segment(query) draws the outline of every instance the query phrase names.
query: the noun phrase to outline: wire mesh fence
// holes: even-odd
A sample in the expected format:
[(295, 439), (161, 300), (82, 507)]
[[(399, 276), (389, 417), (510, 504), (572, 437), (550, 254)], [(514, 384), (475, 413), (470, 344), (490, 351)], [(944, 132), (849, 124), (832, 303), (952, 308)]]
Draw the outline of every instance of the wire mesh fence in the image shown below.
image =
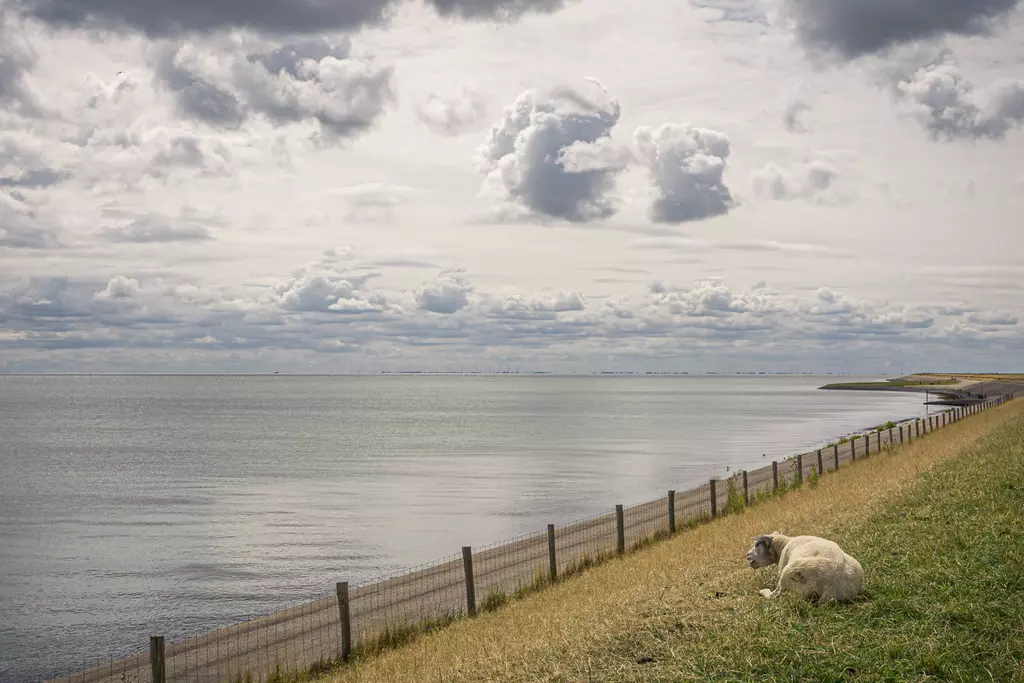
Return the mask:
[(550, 525), (547, 529), (453, 555), (399, 573), (351, 586), (339, 582), (332, 592), (252, 617), (226, 627), (165, 641), (163, 637), (150, 638), (149, 648), (82, 664), (78, 669), (55, 673), (45, 680), (61, 683), (266, 683), (324, 670), (360, 653), (370, 653), (400, 644), (415, 635), (442, 626), (458, 618), (494, 608), (567, 575), (571, 575), (616, 554), (626, 552), (679, 529), (737, 509), (814, 476), (824, 475), (852, 462), (913, 441), (1014, 396), (1010, 395), (919, 419), (892, 424), (760, 467), (709, 481), (694, 488), (563, 525)]

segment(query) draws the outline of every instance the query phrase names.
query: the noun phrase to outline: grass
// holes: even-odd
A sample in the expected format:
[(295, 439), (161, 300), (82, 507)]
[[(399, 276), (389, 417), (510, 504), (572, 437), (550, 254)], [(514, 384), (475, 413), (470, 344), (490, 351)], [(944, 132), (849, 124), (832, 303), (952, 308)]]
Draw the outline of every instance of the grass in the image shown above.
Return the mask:
[[(610, 559), (575, 577), (472, 620), (462, 620), (396, 649), (333, 672), (328, 679), (335, 682), (441, 681), (922, 680), (1020, 680), (1024, 645), (1024, 557), (1013, 534), (1024, 521), (1024, 402), (1016, 402), (947, 428), (940, 439), (923, 439), (824, 476), (820, 480), (708, 524), (690, 529), (633, 555)], [(772, 571), (751, 572), (742, 559), (753, 535), (773, 531), (830, 535), (861, 560), (868, 572), (866, 599), (849, 606), (814, 606), (792, 598), (765, 602), (755, 591), (772, 584)]]
[(959, 380), (889, 380), (877, 382), (862, 382), (836, 383), (830, 384), (820, 387), (822, 389), (886, 389), (906, 387), (918, 387), (952, 385), (957, 384)]
[(948, 377), (956, 377), (960, 379), (1011, 382), (1024, 382), (1024, 374), (1018, 373), (955, 373), (921, 373), (919, 374)]

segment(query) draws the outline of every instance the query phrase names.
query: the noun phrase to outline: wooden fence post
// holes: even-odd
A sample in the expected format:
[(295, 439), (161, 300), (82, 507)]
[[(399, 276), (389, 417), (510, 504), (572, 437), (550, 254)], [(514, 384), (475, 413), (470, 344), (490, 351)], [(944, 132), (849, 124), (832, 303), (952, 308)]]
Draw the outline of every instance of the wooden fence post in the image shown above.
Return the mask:
[(473, 574), (473, 567), (472, 548), (468, 546), (462, 548), (466, 586), (467, 608), (469, 616), (476, 616), (475, 588)]
[(152, 683), (166, 683), (165, 636), (151, 636), (150, 641), (150, 656)]
[(350, 613), (349, 586), (348, 582), (338, 582), (336, 585), (336, 592), (338, 604), (341, 639), (341, 657), (343, 661), (349, 661), (351, 654), (351, 626)]
[(850, 439), (851, 451), (851, 461), (855, 462), (857, 457), (856, 452), (856, 436)]
[(840, 467), (839, 456), (839, 447), (837, 443), (833, 444), (833, 448), (834, 466), (837, 471)]
[(553, 583), (557, 581), (557, 562), (555, 538), (555, 525), (550, 523), (547, 527), (548, 550), (549, 558), (549, 577), (551, 582)]
[(625, 552), (624, 516), (624, 510), (622, 505), (616, 505), (617, 545), (617, 551), (619, 555), (623, 555)]
[(716, 481), (713, 477), (710, 482), (710, 492), (711, 514), (712, 518), (717, 517), (717, 500)]
[(669, 530), (671, 534), (675, 534), (676, 532), (675, 500), (675, 491), (671, 489), (668, 493), (668, 510)]
[(921, 422), (919, 419), (915, 419), (915, 424), (916, 438), (920, 438), (921, 434), (921, 427), (920, 429)]
[(797, 467), (799, 472), (798, 479), (802, 482), (804, 474), (803, 465), (803, 459), (802, 454), (798, 454), (797, 459)]
[(744, 470), (742, 479), (743, 479), (744, 500), (746, 505), (750, 504), (749, 492), (748, 479), (748, 474), (746, 470)]
[(822, 449), (817, 449), (817, 470), (819, 477), (823, 475), (824, 470), (823, 468)]
[(777, 461), (772, 461), (773, 483), (773, 491), (777, 491), (779, 483), (778, 478), (778, 465)]
[(903, 424), (899, 425), (899, 441), (901, 445), (904, 443)]

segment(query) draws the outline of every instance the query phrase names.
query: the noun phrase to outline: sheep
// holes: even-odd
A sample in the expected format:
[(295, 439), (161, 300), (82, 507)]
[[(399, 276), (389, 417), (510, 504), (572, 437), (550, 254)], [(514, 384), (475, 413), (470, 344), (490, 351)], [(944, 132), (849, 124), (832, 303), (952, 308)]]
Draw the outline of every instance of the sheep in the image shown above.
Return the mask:
[(754, 544), (745, 557), (753, 570), (777, 563), (780, 568), (778, 584), (775, 590), (763, 589), (758, 592), (765, 598), (778, 598), (784, 588), (790, 590), (807, 599), (814, 599), (824, 602), (832, 601), (845, 602), (852, 600), (861, 593), (864, 579), (863, 568), (857, 560), (843, 551), (835, 542), (817, 536), (803, 536), (789, 537), (777, 532), (753, 538)]

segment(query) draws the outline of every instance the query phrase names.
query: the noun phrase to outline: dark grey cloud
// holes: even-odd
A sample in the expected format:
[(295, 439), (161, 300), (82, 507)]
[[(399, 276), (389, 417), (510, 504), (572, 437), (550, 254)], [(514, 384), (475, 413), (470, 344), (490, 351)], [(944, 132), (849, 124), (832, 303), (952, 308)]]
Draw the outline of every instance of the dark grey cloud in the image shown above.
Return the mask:
[(1004, 15), (1018, 5), (1020, 0), (789, 0), (788, 9), (796, 22), (797, 35), (809, 49), (833, 54), (849, 59), (876, 52), (906, 42), (952, 34), (974, 35), (988, 32), (996, 19)]
[[(400, 3), (396, 0), (54, 0), (14, 0), (14, 4), (27, 14), (51, 25), (62, 27), (89, 27), (143, 31), (153, 37), (166, 37), (195, 32), (200, 33), (239, 28), (246, 28), (269, 34), (285, 35), (343, 31), (384, 22)], [(563, 0), (427, 0), (441, 15), (469, 19), (514, 19), (528, 11), (557, 11), (563, 4)]]
[(651, 209), (652, 219), (658, 222), (677, 223), (702, 220), (725, 214), (736, 204), (724, 180), (727, 159), (732, 148), (728, 136), (716, 131), (679, 124), (665, 124), (655, 130), (645, 127), (637, 128), (634, 137), (640, 156), (648, 167), (656, 193)]
[(995, 83), (983, 91), (976, 91), (959, 69), (952, 54), (947, 51), (938, 59), (898, 78), (894, 85), (895, 92), (900, 99), (911, 106), (913, 113), (934, 140), (982, 139), (1001, 140), (1012, 130), (1024, 124), (1024, 81), (1005, 79)]
[(229, 91), (221, 88), (181, 65), (177, 60), (178, 52), (172, 47), (165, 47), (159, 51), (154, 62), (154, 73), (158, 80), (163, 82), (174, 95), (175, 105), (182, 116), (204, 122), (214, 126), (226, 128), (236, 128), (244, 122), (247, 115), (237, 97)]
[(487, 175), (485, 186), (500, 201), (499, 210), (507, 214), (522, 213), (582, 222), (609, 217), (617, 211), (612, 194), (617, 176), (628, 164), (628, 153), (611, 140), (610, 135), (620, 116), (620, 105), (596, 80), (590, 79), (600, 90), (600, 101), (595, 101), (576, 91), (566, 88), (544, 95), (531, 91), (524, 93), (506, 110), (503, 120), (492, 128), (487, 141), (481, 148), (482, 169)]
[(175, 223), (153, 216), (145, 216), (137, 219), (125, 226), (118, 228), (107, 228), (100, 231), (99, 235), (103, 240), (118, 243), (153, 243), (194, 242), (209, 241), (214, 239), (208, 230), (202, 226), (185, 222)]
[(174, 94), (175, 104), (182, 115), (217, 127), (233, 129), (255, 116), (261, 116), (274, 125), (284, 125), (308, 121), (317, 123), (325, 140), (352, 137), (371, 128), (394, 99), (391, 87), (392, 69), (353, 56), (347, 38), (335, 43), (319, 38), (282, 44), (264, 51), (228, 54), (228, 66), (215, 73), (202, 59), (203, 50), (193, 45), (164, 47), (154, 59), (155, 76)]
[(468, 89), (464, 89), (457, 94), (446, 96), (439, 93), (431, 93), (417, 109), (417, 118), (430, 130), (440, 135), (457, 136), (477, 128), (486, 114), (486, 107), (480, 95)]

